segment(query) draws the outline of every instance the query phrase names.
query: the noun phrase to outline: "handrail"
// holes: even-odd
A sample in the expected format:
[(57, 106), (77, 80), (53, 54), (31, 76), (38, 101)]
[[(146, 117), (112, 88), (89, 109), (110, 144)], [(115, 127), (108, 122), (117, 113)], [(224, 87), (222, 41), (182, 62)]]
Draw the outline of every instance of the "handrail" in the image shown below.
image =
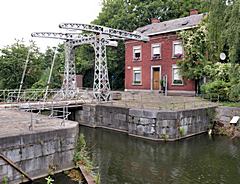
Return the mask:
[(14, 163), (6, 157), (0, 153), (0, 158), (1, 158), (6, 162), (20, 173), (25, 176), (28, 180), (32, 182), (33, 180), (34, 179), (30, 179), (32, 178), (20, 168)]

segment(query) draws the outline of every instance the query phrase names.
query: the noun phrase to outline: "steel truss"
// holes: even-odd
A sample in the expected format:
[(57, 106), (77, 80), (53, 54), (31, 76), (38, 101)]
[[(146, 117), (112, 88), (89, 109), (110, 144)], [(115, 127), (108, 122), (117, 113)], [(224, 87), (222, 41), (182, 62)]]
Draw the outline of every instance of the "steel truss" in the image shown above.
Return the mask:
[(64, 77), (61, 90), (59, 94), (58, 95), (59, 98), (64, 99), (71, 99), (75, 98), (78, 94), (77, 92), (76, 77), (75, 56), (75, 48), (80, 45), (85, 44), (94, 44), (95, 40), (96, 40), (95, 35), (90, 34), (88, 35), (83, 35), (71, 33), (64, 33), (44, 32), (34, 32), (36, 33), (32, 33), (32, 37), (49, 38), (66, 40), (65, 44), (64, 42), (65, 58), (64, 73)]
[(95, 64), (94, 79), (93, 90), (95, 98), (99, 101), (108, 101), (110, 98), (110, 85), (109, 81), (107, 64), (106, 47), (108, 41), (114, 39), (122, 38), (126, 39), (130, 39), (142, 41), (147, 41), (150, 39), (149, 38), (140, 34), (131, 33), (126, 31), (114, 29), (102, 26), (88, 24), (68, 23), (63, 23), (59, 25), (59, 27), (65, 29), (76, 30), (87, 31), (95, 33), (96, 37), (96, 39), (94, 43), (95, 55)]
[(95, 63), (94, 80), (93, 89), (94, 97), (99, 101), (108, 101), (110, 98), (110, 86), (108, 74), (107, 61), (106, 50), (106, 46), (117, 46), (117, 42), (111, 41), (114, 39), (130, 39), (142, 41), (148, 41), (149, 38), (140, 34), (136, 33), (132, 33), (125, 31), (110, 28), (102, 26), (87, 24), (64, 23), (59, 25), (60, 28), (74, 30), (79, 30), (83, 31), (92, 32), (90, 34), (70, 33), (64, 33), (42, 32), (38, 32), (32, 33), (33, 38), (34, 37), (60, 39), (65, 40), (65, 61), (64, 78), (61, 91), (63, 98), (74, 98), (77, 94), (76, 78), (75, 57), (75, 47), (84, 44), (89, 44), (94, 47), (95, 53)]

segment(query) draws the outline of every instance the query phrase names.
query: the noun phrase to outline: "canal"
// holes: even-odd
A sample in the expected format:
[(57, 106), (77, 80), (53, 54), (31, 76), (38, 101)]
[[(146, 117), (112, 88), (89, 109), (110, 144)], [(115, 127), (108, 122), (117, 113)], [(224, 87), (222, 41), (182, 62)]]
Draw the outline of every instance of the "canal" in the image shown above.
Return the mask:
[(206, 134), (197, 136), (180, 141), (167, 143), (161, 142), (154, 142), (132, 137), (125, 134), (102, 129), (94, 129), (80, 126), (80, 132), (84, 134), (91, 156), (97, 167), (101, 176), (101, 184), (208, 184), (240, 184), (240, 141), (218, 136), (210, 137)]

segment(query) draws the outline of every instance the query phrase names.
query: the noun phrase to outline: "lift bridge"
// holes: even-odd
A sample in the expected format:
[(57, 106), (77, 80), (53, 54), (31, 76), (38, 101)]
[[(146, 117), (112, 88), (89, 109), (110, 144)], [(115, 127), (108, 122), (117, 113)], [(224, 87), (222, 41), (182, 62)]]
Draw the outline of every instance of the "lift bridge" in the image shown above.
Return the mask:
[[(54, 62), (52, 63), (51, 70), (48, 82), (47, 89), (44, 91), (39, 91), (35, 97), (29, 90), (21, 91), (22, 87), (27, 64), (29, 59), (29, 52), (25, 67), (20, 86), (18, 90), (11, 91), (11, 90), (0, 91), (0, 96), (6, 100), (11, 102), (16, 101), (15, 105), (21, 102), (29, 102), (35, 101), (32, 105), (41, 103), (45, 104), (49, 103), (48, 100), (50, 97), (52, 101), (51, 103), (52, 105), (57, 102), (68, 102), (74, 100), (76, 101), (84, 99), (89, 102), (89, 100), (99, 102), (108, 102), (111, 98), (110, 87), (107, 64), (106, 47), (109, 46), (117, 46), (116, 40), (122, 39), (126, 39), (142, 41), (146, 42), (149, 41), (149, 38), (139, 33), (135, 32), (131, 33), (126, 31), (115, 29), (97, 25), (89, 24), (67, 23), (63, 23), (59, 25), (59, 27), (68, 31), (64, 33), (48, 32), (37, 32), (31, 33), (32, 37), (47, 38), (64, 40), (65, 57), (64, 74), (62, 85), (61, 89), (57, 91), (53, 91), (48, 89), (53, 66)], [(81, 91), (77, 88), (76, 77), (75, 54), (75, 50), (77, 46), (88, 44), (94, 48), (95, 56), (94, 76), (93, 89), (92, 91), (86, 90), (81, 90)], [(33, 96), (31, 99), (29, 96)], [(32, 95), (27, 95), (29, 93)]]
[(122, 39), (129, 39), (143, 41), (147, 41), (150, 39), (138, 33), (131, 33), (126, 31), (114, 29), (102, 26), (96, 25), (87, 24), (69, 23), (63, 23), (58, 26), (63, 29), (78, 31), (86, 31), (90, 34), (72, 33), (62, 33), (40, 32), (32, 33), (32, 37), (52, 38), (57, 39), (61, 39), (65, 40), (65, 61), (64, 78), (61, 90), (62, 98), (72, 98), (77, 95), (76, 77), (75, 60), (74, 58), (75, 54), (74, 52), (76, 47), (80, 45), (87, 44), (91, 45), (94, 49), (95, 53), (95, 66), (94, 75), (93, 92), (94, 98), (100, 101), (108, 101), (110, 98), (110, 86), (108, 74), (107, 61), (106, 50), (106, 46), (117, 46), (116, 42), (113, 42), (113, 40)]

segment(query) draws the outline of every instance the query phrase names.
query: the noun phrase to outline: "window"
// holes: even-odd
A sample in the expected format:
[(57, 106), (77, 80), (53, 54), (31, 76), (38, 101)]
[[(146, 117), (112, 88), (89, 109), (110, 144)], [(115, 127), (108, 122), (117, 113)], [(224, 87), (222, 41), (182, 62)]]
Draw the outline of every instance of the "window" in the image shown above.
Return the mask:
[(160, 44), (152, 44), (152, 59), (160, 59), (161, 57), (161, 48)]
[(182, 75), (181, 77), (179, 69), (177, 66), (177, 65), (173, 65), (172, 68), (172, 84), (175, 85), (183, 85)]
[(141, 60), (141, 46), (134, 46), (133, 49), (133, 60)]
[(142, 79), (141, 74), (141, 67), (134, 67), (133, 70), (133, 85), (141, 85), (141, 77)]
[(176, 58), (181, 58), (183, 54), (183, 47), (181, 42), (180, 41), (176, 41), (174, 42), (173, 43), (173, 57)]

